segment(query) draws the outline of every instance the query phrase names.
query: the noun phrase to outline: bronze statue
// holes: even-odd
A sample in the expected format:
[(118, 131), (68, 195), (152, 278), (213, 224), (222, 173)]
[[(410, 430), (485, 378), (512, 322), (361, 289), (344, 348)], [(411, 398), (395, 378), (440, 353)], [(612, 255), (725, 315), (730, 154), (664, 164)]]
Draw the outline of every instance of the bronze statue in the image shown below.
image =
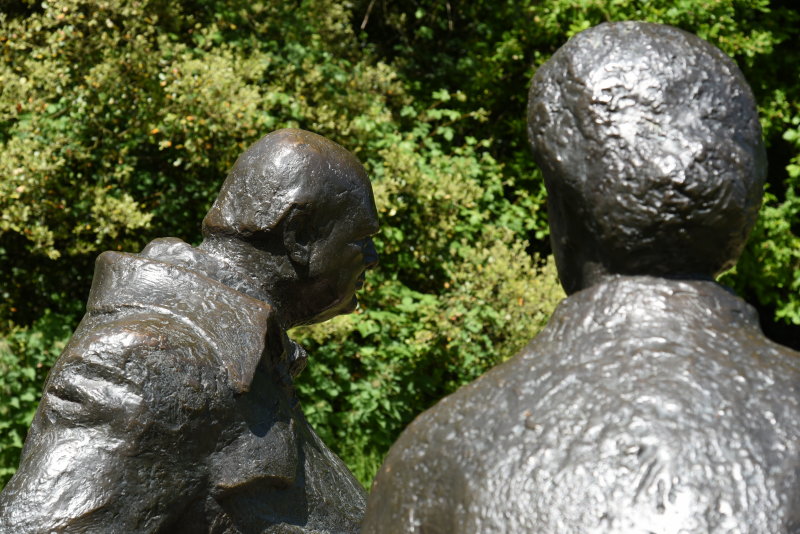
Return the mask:
[(369, 179), (359, 161), (342, 147), (318, 135), (289, 128), (266, 135), (239, 157), (203, 223), (204, 241), (197, 249), (175, 238), (155, 239), (139, 254), (107, 252), (99, 256), (85, 317), (49, 375), (17, 472), (0, 495), (0, 531), (4, 534), (64, 532), (177, 533), (245, 533), (358, 532), (366, 494), (344, 464), (323, 444), (305, 420), (293, 389), (293, 379), (304, 367), (306, 353), (286, 336), (286, 329), (354, 311), (365, 270), (374, 266), (378, 259), (370, 236), (378, 230), (377, 214)]
[(363, 527), (365, 534), (420, 533), (730, 533), (771, 534), (800, 532), (800, 355), (763, 337), (755, 310), (712, 279), (735, 262), (756, 219), (765, 175), (765, 156), (755, 103), (742, 74), (730, 59), (709, 43), (673, 27), (637, 22), (602, 24), (575, 36), (535, 73), (529, 95), (529, 137), (547, 186), (552, 242), (562, 283), (570, 296), (560, 304), (544, 330), (521, 353), (450, 396), (415, 420), (393, 446), (373, 485)]

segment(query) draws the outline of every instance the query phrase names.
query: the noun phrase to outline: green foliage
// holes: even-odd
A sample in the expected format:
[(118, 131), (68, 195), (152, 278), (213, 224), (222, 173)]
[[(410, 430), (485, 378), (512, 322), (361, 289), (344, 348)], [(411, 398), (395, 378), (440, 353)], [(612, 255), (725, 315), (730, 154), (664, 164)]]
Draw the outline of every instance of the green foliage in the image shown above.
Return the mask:
[[(373, 177), (384, 229), (376, 244), (385, 266), (371, 278), (360, 315), (304, 332), (314, 362), (300, 384), (312, 423), (367, 483), (397, 432), (418, 412), (521, 346), (540, 326), (561, 295), (551, 263), (526, 256), (526, 204), (505, 198), (506, 175), (488, 151), (491, 141), (484, 136), (455, 135), (468, 122), (477, 132), (486, 118), (481, 109), (452, 109), (450, 103), (464, 103), (466, 95), (431, 88), (435, 102), (420, 105), (408, 94), (395, 69), (358, 45), (344, 4), (328, 0), (307, 0), (296, 5), (275, 1), (123, 1), (53, 0), (3, 18), (0, 108), (0, 261), (3, 298), (0, 311), (11, 352), (25, 369), (36, 345), (14, 341), (21, 331), (31, 339), (48, 339), (43, 328), (34, 318), (72, 312), (72, 306), (85, 301), (94, 257), (103, 249), (138, 250), (154, 236), (175, 235), (196, 242), (201, 219), (237, 154), (263, 134), (278, 127), (297, 126), (328, 136), (355, 152)], [(27, 389), (16, 424), (22, 429), (36, 403)], [(7, 474), (19, 449), (15, 440), (0, 443)], [(41, 352), (43, 370), (52, 362), (51, 352)]]
[[(281, 126), (298, 125), (326, 133), (337, 130), (336, 138), (349, 145), (377, 120), (388, 118), (383, 93), (391, 92), (393, 73), (384, 66), (332, 55), (349, 34), (340, 9), (330, 2), (308, 2), (319, 15), (315, 29), (284, 3), (258, 4), (227, 2), (185, 3), (58, 0), (44, 4), (42, 13), (4, 20), (1, 74), (0, 138), (4, 149), (0, 164), (0, 261), (5, 298), (0, 304), (0, 317), (29, 323), (48, 304), (36, 298), (48, 279), (67, 268), (66, 291), (72, 296), (85, 294), (94, 254), (105, 249), (136, 250), (150, 236), (169, 234), (196, 237), (199, 220), (235, 157), (250, 143), (268, 131)], [(38, 302), (42, 305), (13, 311), (16, 302)], [(19, 277), (12, 269), (21, 267), (27, 276)], [(327, 34), (338, 43), (327, 48)]]
[(363, 483), (370, 480), (397, 434), (416, 414), (459, 386), (474, 379), (503, 358), (513, 355), (540, 329), (563, 294), (557, 280), (552, 258), (546, 262), (527, 256), (524, 242), (504, 223), (515, 214), (502, 195), (501, 172), (496, 162), (484, 153), (477, 158), (470, 145), (445, 152), (424, 122), (399, 139), (384, 138), (388, 146), (380, 152), (381, 164), (373, 169), (377, 202), (382, 215), (382, 231), (378, 243), (383, 262), (379, 273), (369, 277), (361, 299), (360, 313), (294, 332), (307, 347), (313, 361), (298, 384), (303, 397), (316, 400), (306, 405), (306, 414), (328, 443), (339, 444), (339, 451)]
[(136, 251), (152, 238), (172, 235), (197, 242), (200, 222), (230, 165), (244, 148), (271, 129), (292, 126), (309, 129), (339, 142), (360, 157), (373, 179), (383, 230), (376, 241), (382, 264), (368, 279), (359, 313), (292, 333), (308, 346), (312, 362), (298, 383), (309, 418), (325, 439), (367, 484), (391, 441), (418, 412), (520, 348), (538, 330), (562, 295), (549, 254), (543, 183), (528, 154), (525, 132), (525, 103), (529, 77), (572, 33), (605, 20), (644, 19), (677, 25), (711, 40), (740, 62), (759, 99), (771, 161), (769, 193), (758, 226), (739, 265), (724, 280), (784, 321), (800, 324), (800, 266), (797, 187), (800, 180), (800, 78), (795, 44), (800, 27), (796, 11), (765, 0), (614, 0), (544, 0), (449, 2), (410, 0), (347, 3), (335, 0), (176, 0), (50, 0), (43, 2), (0, 2), (0, 286), (0, 393), (0, 420), (8, 431), (0, 433), (0, 482), (11, 473), (45, 373), (76, 321), (88, 290), (94, 257), (105, 249)]
[[(524, 0), (441, 2), (434, 0), (402, 0), (395, 2), (360, 1), (355, 10), (355, 22), (364, 30), (360, 37), (375, 46), (380, 56), (390, 59), (418, 102), (436, 102), (429, 88), (459, 91), (469, 96), (465, 102), (448, 102), (455, 109), (483, 109), (487, 120), (478, 138), (494, 139), (489, 153), (503, 165), (507, 183), (506, 194), (518, 204), (539, 208), (545, 202), (541, 179), (529, 156), (525, 128), (527, 85), (536, 68), (573, 34), (604, 21), (644, 20), (677, 26), (709, 40), (735, 59), (750, 82), (759, 103), (770, 165), (768, 192), (760, 221), (737, 268), (722, 279), (762, 310), (763, 319), (800, 325), (800, 252), (800, 207), (797, 199), (800, 176), (800, 54), (796, 45), (800, 36), (800, 13), (787, 2), (764, 0)], [(535, 248), (546, 251), (546, 219), (544, 210), (538, 209), (531, 220)], [(454, 136), (477, 135), (470, 124), (456, 127)], [(797, 327), (780, 341), (798, 344)]]

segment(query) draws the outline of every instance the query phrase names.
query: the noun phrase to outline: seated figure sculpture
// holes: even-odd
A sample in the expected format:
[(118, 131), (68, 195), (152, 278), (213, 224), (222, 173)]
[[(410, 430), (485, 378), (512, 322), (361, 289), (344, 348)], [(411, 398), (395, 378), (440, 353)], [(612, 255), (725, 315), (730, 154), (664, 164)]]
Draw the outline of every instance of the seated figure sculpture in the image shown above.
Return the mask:
[(734, 264), (757, 217), (765, 173), (765, 156), (754, 99), (740, 71), (722, 52), (699, 38), (672, 27), (637, 22), (603, 24), (576, 35), (536, 72), (529, 95), (529, 137), (547, 187), (552, 241), (560, 277), (569, 296), (557, 308), (545, 329), (517, 355), (416, 418), (393, 446), (374, 483), (362, 531), (369, 534), (546, 533), (731, 533), (774, 534), (800, 531), (800, 355), (763, 337), (754, 309), (713, 281), (713, 276)]
[(289, 128), (266, 135), (239, 157), (203, 223), (204, 242), (195, 248), (175, 238), (155, 239), (139, 254), (107, 252), (99, 256), (84, 319), (50, 373), (16, 473), (0, 496), (0, 531), (4, 534), (65, 532), (174, 533), (357, 533), (366, 494), (344, 464), (324, 445), (306, 421), (293, 390), (293, 379), (305, 365), (306, 353), (286, 336), (286, 329), (354, 311), (365, 271), (376, 264), (377, 256), (370, 236), (378, 230), (377, 213), (368, 176), (358, 160), (342, 147), (318, 135)]

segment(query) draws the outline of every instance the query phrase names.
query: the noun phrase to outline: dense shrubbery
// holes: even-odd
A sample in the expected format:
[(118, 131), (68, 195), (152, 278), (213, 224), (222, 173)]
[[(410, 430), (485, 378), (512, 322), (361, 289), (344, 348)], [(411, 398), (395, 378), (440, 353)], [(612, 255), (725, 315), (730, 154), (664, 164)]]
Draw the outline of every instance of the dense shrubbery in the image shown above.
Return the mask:
[(326, 135), (356, 153), (372, 175), (383, 228), (377, 242), (383, 265), (369, 276), (359, 313), (293, 333), (308, 346), (312, 360), (299, 385), (309, 419), (366, 483), (391, 442), (414, 414), (521, 347), (540, 327), (561, 295), (548, 253), (541, 181), (527, 154), (524, 119), (527, 79), (570, 34), (604, 20), (639, 18), (674, 24), (702, 35), (735, 57), (754, 84), (772, 157), (768, 202), (744, 258), (725, 280), (783, 322), (800, 324), (800, 251), (796, 189), (800, 180), (800, 91), (796, 12), (761, 1), (521, 1), (453, 3), (430, 0), (387, 2), (196, 0), (53, 0), (0, 6), (0, 259), (0, 485), (11, 474), (46, 371), (79, 318), (91, 278), (93, 258), (104, 249), (138, 250), (153, 237), (173, 235), (197, 242), (200, 221), (234, 158), (250, 143), (270, 130), (293, 125)]
[[(491, 119), (482, 129), (485, 136), (494, 140), (492, 155), (506, 165), (505, 174), (513, 179), (514, 187), (532, 192), (538, 204), (541, 181), (527, 154), (524, 116), (527, 79), (570, 35), (601, 22), (619, 20), (645, 20), (678, 26), (714, 43), (736, 60), (751, 84), (758, 100), (770, 164), (769, 183), (761, 219), (737, 268), (723, 279), (760, 308), (769, 328), (783, 342), (800, 346), (800, 334), (797, 328), (781, 328), (782, 324), (800, 325), (800, 135), (800, 48), (800, 15), (793, 2), (762, 0), (614, 0), (512, 0), (457, 3), (432, 0), (405, 0), (397, 2), (376, 2), (361, 0), (356, 10), (370, 42), (377, 45), (380, 57), (390, 59), (419, 103), (426, 100), (430, 87), (461, 90), (470, 97), (466, 102), (452, 105), (457, 109), (483, 108)], [(466, 125), (457, 132), (472, 133), (471, 125)]]

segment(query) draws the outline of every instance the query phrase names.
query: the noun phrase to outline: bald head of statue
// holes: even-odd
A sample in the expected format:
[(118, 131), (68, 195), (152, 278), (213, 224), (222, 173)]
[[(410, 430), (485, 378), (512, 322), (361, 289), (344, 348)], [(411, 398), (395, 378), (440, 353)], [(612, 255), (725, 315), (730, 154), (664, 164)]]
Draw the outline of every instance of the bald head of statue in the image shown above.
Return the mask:
[(317, 134), (297, 129), (284, 129), (270, 133), (255, 143), (238, 158), (225, 181), (216, 200), (203, 221), (204, 241), (200, 247), (225, 259), (251, 281), (248, 287), (257, 287), (256, 296), (269, 299), (279, 312), (285, 327), (322, 321), (339, 314), (352, 312), (357, 304), (355, 293), (363, 283), (365, 271), (378, 262), (371, 236), (378, 231), (377, 212), (370, 183), (365, 170), (356, 157), (339, 145)]
[(552, 242), (562, 283), (569, 294), (589, 286), (607, 274), (623, 274), (710, 278), (735, 263), (755, 222), (761, 200), (766, 169), (766, 159), (753, 95), (738, 67), (718, 49), (698, 37), (672, 27), (640, 22), (605, 23), (576, 35), (535, 73), (529, 94), (528, 133), (536, 161), (542, 170), (549, 196), (548, 203)]

